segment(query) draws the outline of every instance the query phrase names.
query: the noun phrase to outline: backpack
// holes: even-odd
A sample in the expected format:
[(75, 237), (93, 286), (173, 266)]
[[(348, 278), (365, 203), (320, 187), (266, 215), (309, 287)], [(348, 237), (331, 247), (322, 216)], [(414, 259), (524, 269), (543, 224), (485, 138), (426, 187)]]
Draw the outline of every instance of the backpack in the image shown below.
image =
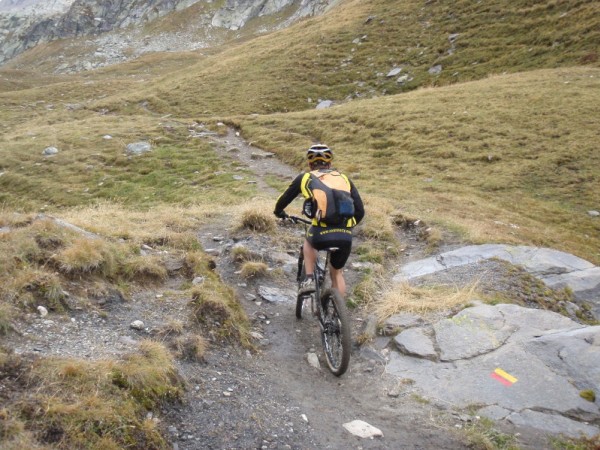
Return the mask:
[(349, 180), (345, 175), (333, 170), (322, 171), (316, 170), (306, 174), (303, 180), (302, 187), (303, 194), (307, 197), (303, 209), (303, 213), (309, 217), (317, 220), (318, 224), (322, 222), (331, 225), (342, 225), (354, 216), (355, 211), (354, 204), (350, 191), (351, 187)]

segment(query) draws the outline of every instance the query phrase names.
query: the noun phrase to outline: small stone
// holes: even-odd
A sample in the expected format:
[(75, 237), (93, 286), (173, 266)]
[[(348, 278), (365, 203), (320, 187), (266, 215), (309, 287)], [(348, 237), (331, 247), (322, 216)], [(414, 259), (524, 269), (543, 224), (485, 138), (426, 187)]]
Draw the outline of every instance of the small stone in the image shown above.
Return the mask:
[(316, 353), (307, 353), (306, 357), (309, 364), (310, 365), (315, 368), (318, 369), (320, 369), (320, 364), (317, 356)]
[(264, 339), (264, 337), (261, 333), (255, 332), (250, 332), (250, 335), (254, 338), (258, 340), (260, 340)]
[(600, 212), (595, 210), (590, 210), (589, 212), (588, 210), (588, 215), (592, 217), (596, 217), (600, 216)]
[(200, 276), (199, 277), (195, 277), (192, 281), (192, 284), (195, 285), (199, 285), (204, 283), (205, 279), (204, 277)]
[(387, 78), (396, 76), (401, 73), (402, 69), (403, 68), (394, 68), (385, 76), (389, 77)]
[(349, 432), (354, 435), (362, 438), (366, 438), (383, 437), (382, 431), (375, 427), (363, 421), (359, 420), (355, 420), (348, 423), (343, 424), (343, 427)]
[(60, 151), (55, 147), (48, 147), (44, 149), (42, 153), (46, 156), (52, 156), (58, 153)]
[(134, 320), (130, 325), (131, 328), (137, 330), (143, 330), (144, 328), (144, 323), (140, 320)]
[(428, 73), (432, 75), (437, 75), (441, 73), (442, 71), (442, 65), (435, 65), (428, 70)]
[(331, 107), (333, 104), (334, 103), (330, 100), (323, 100), (325, 101), (321, 101), (316, 107), (316, 109), (325, 109)]
[(37, 307), (37, 309), (41, 317), (46, 317), (48, 315), (48, 311), (45, 307), (40, 305), (40, 306)]
[(139, 155), (148, 152), (150, 152), (152, 148), (150, 143), (142, 141), (142, 142), (131, 143), (126, 146), (126, 152), (129, 154), (135, 155)]

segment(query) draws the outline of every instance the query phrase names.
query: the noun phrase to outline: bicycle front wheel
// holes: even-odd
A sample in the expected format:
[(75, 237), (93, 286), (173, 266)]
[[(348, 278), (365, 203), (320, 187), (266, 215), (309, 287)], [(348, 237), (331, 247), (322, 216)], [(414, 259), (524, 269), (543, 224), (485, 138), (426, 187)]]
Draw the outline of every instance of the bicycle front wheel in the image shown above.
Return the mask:
[(346, 372), (349, 364), (351, 348), (351, 329), (347, 310), (343, 298), (337, 289), (332, 288), (326, 290), (321, 297), (323, 308), (323, 315), (321, 318), (321, 332), (322, 342), (326, 357), (327, 363), (331, 372), (336, 376), (340, 376)]
[[(298, 294), (297, 298), (296, 307), (296, 319), (302, 319), (302, 314), (304, 303), (307, 298), (306, 294), (302, 295)], [(299, 262), (298, 285), (300, 288), (300, 282), (304, 279), (306, 275), (302, 257), (301, 255)]]

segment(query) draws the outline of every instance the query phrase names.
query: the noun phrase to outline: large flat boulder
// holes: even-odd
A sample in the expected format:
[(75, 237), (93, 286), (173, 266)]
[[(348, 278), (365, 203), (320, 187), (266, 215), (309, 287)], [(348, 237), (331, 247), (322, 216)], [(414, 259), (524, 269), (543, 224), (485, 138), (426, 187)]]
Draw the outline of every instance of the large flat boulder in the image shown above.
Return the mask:
[[(465, 309), (450, 319), (443, 319), (433, 324), (433, 336), (424, 329), (412, 328), (409, 344), (412, 351), (391, 353), (387, 371), (401, 378), (414, 380), (414, 386), (422, 395), (443, 404), (463, 408), (479, 405), (484, 413), (489, 412), (499, 420), (504, 420), (554, 433), (576, 436), (581, 432), (588, 436), (600, 430), (595, 424), (600, 420), (600, 399), (593, 403), (579, 396), (583, 389), (592, 389), (600, 398), (600, 326), (586, 327), (554, 312), (526, 308), (515, 305), (481, 305)], [(439, 360), (430, 357), (426, 359), (413, 349), (431, 349), (439, 349)]]

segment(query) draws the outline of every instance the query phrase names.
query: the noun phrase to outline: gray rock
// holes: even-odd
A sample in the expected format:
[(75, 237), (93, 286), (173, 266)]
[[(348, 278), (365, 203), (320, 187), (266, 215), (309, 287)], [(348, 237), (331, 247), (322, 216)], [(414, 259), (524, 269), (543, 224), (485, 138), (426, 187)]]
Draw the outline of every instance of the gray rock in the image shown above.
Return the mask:
[(137, 330), (143, 330), (144, 328), (144, 323), (140, 320), (134, 320), (130, 325), (131, 328)]
[(438, 355), (435, 349), (432, 339), (427, 334), (425, 330), (421, 328), (412, 328), (402, 332), (393, 339), (398, 349), (404, 354), (434, 361), (438, 359)]
[(270, 152), (252, 152), (250, 156), (251, 159), (256, 160), (271, 158), (274, 156), (274, 153)]
[(381, 430), (361, 420), (356, 420), (343, 424), (344, 429), (354, 435), (365, 439), (377, 437), (383, 437), (383, 434)]
[(152, 148), (150, 143), (143, 141), (139, 141), (141, 142), (131, 143), (126, 146), (126, 152), (131, 155), (139, 155), (148, 152), (150, 152)]
[(562, 274), (544, 276), (540, 277), (547, 286), (554, 288), (560, 288), (568, 286), (573, 292), (576, 298), (595, 302), (596, 306), (600, 306), (600, 267), (592, 267), (587, 269), (577, 270)]
[(428, 73), (432, 75), (437, 75), (441, 73), (442, 71), (442, 66), (440, 65), (435, 65), (428, 70)]
[(386, 77), (388, 77), (388, 78), (396, 76), (400, 74), (403, 69), (401, 68), (394, 68), (387, 73)]
[(495, 405), (491, 405), (480, 409), (477, 412), (478, 415), (497, 421), (506, 418), (511, 412), (511, 411), (501, 407)]
[(315, 353), (311, 352), (306, 354), (307, 361), (309, 365), (317, 369), (320, 369), (320, 363), (318, 357)]
[(401, 76), (396, 80), (398, 84), (404, 84), (413, 80), (414, 79), (407, 74), (405, 74)]
[(258, 287), (258, 295), (264, 300), (268, 302), (275, 303), (290, 303), (295, 300), (295, 293), (288, 291), (283, 291), (279, 289), (271, 287), (263, 286)]
[(45, 307), (40, 305), (40, 306), (37, 307), (37, 309), (40, 315), (40, 317), (46, 317), (48, 315), (48, 311)]
[(290, 255), (284, 252), (274, 252), (270, 254), (270, 256), (273, 262), (278, 265), (283, 264), (293, 264), (297, 265), (298, 258)]
[(400, 328), (409, 328), (419, 326), (424, 323), (423, 318), (415, 314), (409, 313), (402, 313), (400, 314), (396, 314), (392, 316), (385, 320), (384, 325), (384, 330), (392, 330)]
[(452, 361), (469, 358), (487, 353), (500, 347), (511, 335), (515, 328), (507, 325), (502, 313), (493, 307), (483, 306), (465, 309), (450, 319), (445, 319), (434, 324), (435, 335), (440, 349), (440, 361)]
[(334, 103), (330, 100), (324, 100), (322, 101), (321, 101), (317, 104), (316, 109), (325, 109), (331, 107), (333, 104)]
[(51, 156), (55, 155), (59, 153), (59, 150), (55, 147), (47, 147), (43, 150), (42, 154), (45, 156)]
[(199, 285), (204, 283), (205, 279), (205, 278), (201, 276), (197, 276), (199, 277), (195, 277), (192, 281), (192, 284), (195, 285)]
[(525, 343), (524, 348), (533, 353), (537, 354), (540, 359), (544, 361), (553, 372), (572, 380), (573, 385), (580, 390), (591, 389), (600, 394), (600, 326), (595, 326), (576, 329), (558, 333), (546, 334)]
[[(475, 404), (488, 405), (487, 414), (497, 418), (527, 410), (540, 411), (568, 420), (552, 421), (552, 433), (568, 433), (578, 421), (597, 422), (600, 418), (599, 406), (580, 398), (579, 393), (583, 388), (599, 391), (600, 376), (599, 355), (600, 327), (586, 327), (556, 313), (525, 308), (515, 305), (482, 305), (462, 311), (451, 320), (445, 319), (433, 324), (436, 334), (436, 343), (441, 353), (453, 361), (434, 361), (392, 352), (386, 370), (400, 378), (415, 380), (414, 388), (421, 391), (429, 398), (434, 398), (445, 404), (450, 403), (460, 408)], [(538, 418), (523, 413), (514, 420), (521, 420), (523, 425), (539, 427)], [(496, 369), (501, 369), (512, 377), (511, 382), (503, 383), (497, 378)], [(486, 354), (480, 352), (490, 348)], [(462, 355), (464, 359), (453, 359)], [(450, 348), (457, 345), (456, 351)]]
[(591, 438), (597, 434), (599, 430), (597, 427), (584, 423), (573, 420), (569, 418), (553, 414), (529, 410), (525, 410), (520, 412), (511, 414), (507, 418), (508, 421), (518, 426), (524, 426), (531, 427), (548, 432), (553, 433), (560, 429), (561, 434), (574, 438), (578, 438), (583, 435)]
[(458, 37), (459, 35), (459, 33), (452, 33), (454, 34), (450, 34), (448, 38), (450, 42), (450, 43), (454, 43)]
[(588, 215), (592, 217), (598, 217), (600, 216), (600, 212), (595, 210), (590, 210), (589, 212), (588, 210)]

